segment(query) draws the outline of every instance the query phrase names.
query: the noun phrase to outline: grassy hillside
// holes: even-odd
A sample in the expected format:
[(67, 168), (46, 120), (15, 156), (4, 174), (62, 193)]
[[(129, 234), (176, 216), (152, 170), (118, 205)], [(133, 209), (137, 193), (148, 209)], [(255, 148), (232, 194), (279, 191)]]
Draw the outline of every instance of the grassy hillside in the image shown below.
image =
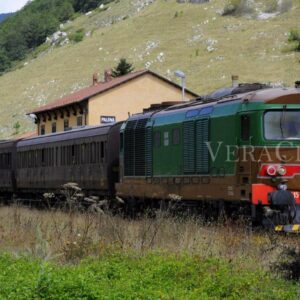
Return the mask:
[(300, 1), (294, 0), (292, 9), (276, 17), (265, 20), (249, 19), (245, 17), (222, 16), (218, 13), (224, 6), (224, 1), (213, 0), (205, 4), (180, 4), (173, 0), (158, 0), (140, 10), (142, 1), (122, 0), (107, 5), (105, 10), (98, 9), (90, 14), (84, 15), (65, 25), (63, 31), (72, 32), (83, 28), (88, 35), (82, 42), (75, 44), (71, 43), (61, 47), (51, 47), (30, 59), (21, 63), (17, 69), (0, 77), (0, 98), (1, 104), (0, 137), (8, 137), (13, 131), (12, 127), (18, 120), (21, 124), (21, 132), (35, 128), (30, 119), (23, 114), (27, 111), (91, 83), (93, 72), (98, 71), (101, 76), (104, 69), (114, 66), (120, 57), (125, 57), (139, 69), (147, 67), (173, 80), (177, 80), (173, 74), (177, 68), (186, 72), (188, 87), (201, 94), (206, 93), (218, 87), (230, 84), (230, 74), (238, 74), (241, 81), (263, 81), (282, 82), (291, 86), (295, 80), (299, 80), (300, 62), (300, 53), (289, 51), (288, 34), (290, 30), (299, 27)]

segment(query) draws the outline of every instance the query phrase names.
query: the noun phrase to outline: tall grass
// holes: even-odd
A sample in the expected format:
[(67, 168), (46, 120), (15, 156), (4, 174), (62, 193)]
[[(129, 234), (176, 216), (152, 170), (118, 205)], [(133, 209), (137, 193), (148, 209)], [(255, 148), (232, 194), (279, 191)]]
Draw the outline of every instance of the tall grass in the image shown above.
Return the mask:
[(29, 209), (16, 205), (14, 206), (0, 208), (0, 251), (7, 251), (18, 254), (26, 254), (41, 259), (49, 260), (53, 259), (63, 262), (75, 262), (87, 256), (98, 256), (109, 249), (116, 249), (124, 252), (133, 251), (138, 254), (142, 255), (152, 251), (165, 251), (178, 254), (186, 252), (203, 257), (221, 257), (226, 259), (247, 258), (246, 261), (251, 263), (255, 262), (262, 266), (266, 267), (275, 261), (280, 250), (284, 245), (288, 244), (292, 246), (297, 244), (298, 240), (292, 237), (283, 237), (265, 233), (253, 232), (245, 223), (235, 224), (228, 222), (205, 224), (197, 217), (174, 217), (160, 211), (155, 218), (146, 215), (140, 218), (130, 219), (108, 213), (98, 212), (100, 213), (68, 211), (50, 210), (44, 211)]

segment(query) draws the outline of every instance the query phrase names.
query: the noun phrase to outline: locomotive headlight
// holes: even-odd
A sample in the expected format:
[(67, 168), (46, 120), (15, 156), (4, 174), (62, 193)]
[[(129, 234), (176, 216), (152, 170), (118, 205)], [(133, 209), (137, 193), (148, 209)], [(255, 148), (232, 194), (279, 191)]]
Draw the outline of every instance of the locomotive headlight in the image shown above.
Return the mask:
[(278, 175), (283, 176), (285, 175), (287, 171), (285, 167), (283, 166), (279, 166), (277, 170)]
[(267, 174), (270, 176), (275, 176), (277, 172), (277, 168), (275, 166), (271, 165), (269, 166), (268, 166), (267, 170)]

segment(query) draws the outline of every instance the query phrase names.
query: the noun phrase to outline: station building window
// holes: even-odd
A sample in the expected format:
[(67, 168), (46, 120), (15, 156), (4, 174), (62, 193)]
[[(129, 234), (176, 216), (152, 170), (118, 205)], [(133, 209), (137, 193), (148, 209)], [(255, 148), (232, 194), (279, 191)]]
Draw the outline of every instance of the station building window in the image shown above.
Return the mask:
[(41, 125), (40, 129), (40, 133), (41, 135), (45, 135), (45, 125), (43, 125), (45, 124)]
[(83, 124), (83, 117), (82, 116), (78, 116), (77, 119), (77, 126), (82, 126)]
[(55, 133), (57, 130), (56, 126), (56, 122), (53, 122), (52, 125), (52, 133)]
[(68, 130), (69, 128), (69, 121), (70, 120), (66, 119), (64, 121), (64, 131)]

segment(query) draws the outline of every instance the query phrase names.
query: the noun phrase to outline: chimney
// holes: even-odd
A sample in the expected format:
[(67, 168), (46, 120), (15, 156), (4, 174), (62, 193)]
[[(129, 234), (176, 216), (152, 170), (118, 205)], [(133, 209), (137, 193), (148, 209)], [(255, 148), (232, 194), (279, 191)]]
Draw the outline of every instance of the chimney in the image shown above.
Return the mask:
[(92, 80), (93, 84), (93, 85), (97, 85), (98, 83), (98, 77), (97, 73), (94, 73), (93, 76)]
[(113, 79), (112, 74), (112, 73), (111, 69), (108, 69), (104, 71), (104, 82), (108, 82), (112, 80)]
[(231, 76), (232, 80), (232, 87), (235, 88), (239, 86), (239, 84), (238, 79), (239, 81), (239, 76), (237, 75), (233, 75)]
[(295, 83), (295, 87), (296, 89), (300, 89), (300, 81), (296, 81)]

